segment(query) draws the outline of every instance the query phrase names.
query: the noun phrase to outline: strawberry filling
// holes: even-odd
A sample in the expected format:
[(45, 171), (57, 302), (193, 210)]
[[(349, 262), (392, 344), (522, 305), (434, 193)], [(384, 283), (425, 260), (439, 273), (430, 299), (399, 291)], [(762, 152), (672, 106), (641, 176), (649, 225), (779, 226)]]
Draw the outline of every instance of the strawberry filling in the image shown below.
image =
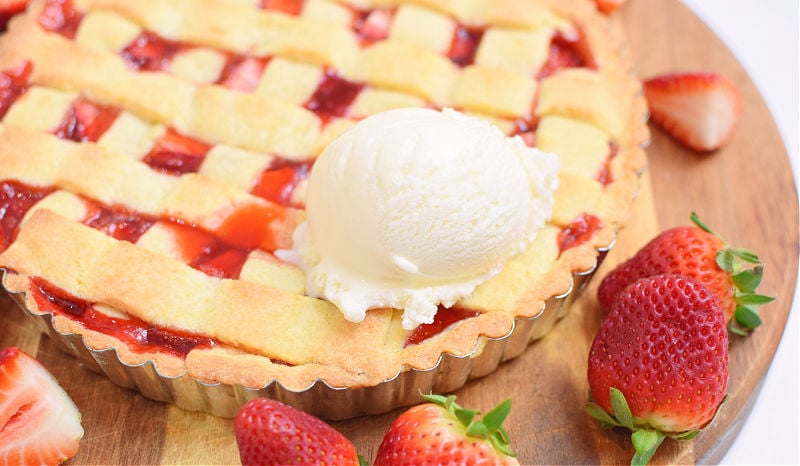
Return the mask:
[(15, 68), (0, 72), (0, 120), (4, 117), (6, 113), (11, 106), (19, 97), (26, 92), (30, 85), (29, 80), (33, 68), (31, 62), (25, 61)]
[(265, 10), (279, 11), (280, 12), (292, 15), (300, 15), (305, 0), (261, 0), (261, 8)]
[(5, 31), (9, 20), (15, 15), (22, 12), (26, 9), (29, 0), (7, 0), (0, 3), (0, 33)]
[(116, 206), (110, 207), (103, 206), (98, 203), (85, 199), (89, 212), (82, 223), (103, 232), (107, 235), (119, 240), (122, 240), (134, 243), (155, 223), (155, 219), (139, 214), (123, 207)]
[(72, 0), (47, 0), (39, 17), (38, 22), (42, 28), (48, 31), (57, 33), (69, 39), (74, 39), (78, 28), (84, 16), (75, 9)]
[(447, 56), (452, 62), (462, 67), (473, 64), (478, 47), (485, 31), (485, 27), (468, 27), (461, 24), (457, 24)]
[(0, 181), (0, 251), (4, 251), (14, 240), (18, 231), (18, 227), (22, 219), (31, 207), (43, 198), (52, 192), (53, 188), (44, 188), (29, 186), (13, 180)]
[(299, 183), (307, 178), (311, 169), (311, 162), (300, 163), (285, 161), (280, 161), (269, 168), (262, 173), (251, 192), (252, 194), (284, 206), (293, 206), (300, 207), (292, 200), (292, 196)]
[(143, 32), (126, 47), (122, 50), (121, 55), (123, 59), (133, 70), (142, 71), (163, 71), (167, 70), (173, 57), (184, 47), (177, 42), (168, 40), (150, 32)]
[[(88, 213), (81, 222), (116, 239), (135, 243), (151, 226), (158, 222), (171, 227), (175, 234), (176, 242), (188, 264), (211, 275), (226, 278), (237, 278), (242, 266), (250, 252), (257, 248), (267, 251), (274, 251), (278, 246), (271, 222), (281, 219), (283, 213), (271, 205), (247, 204), (239, 206), (213, 231), (208, 231), (179, 219), (170, 217), (158, 218), (142, 214), (120, 206), (107, 206), (91, 199), (83, 198)], [(0, 248), (6, 249), (16, 236), (20, 222), (32, 206), (56, 189), (51, 187), (32, 187), (13, 180), (0, 182)]]
[(362, 46), (367, 46), (373, 43), (387, 38), (393, 17), (394, 11), (385, 9), (379, 10), (369, 10), (353, 9), (353, 21), (351, 26), (353, 30), (360, 38)]
[(450, 308), (446, 308), (440, 305), (437, 311), (433, 322), (429, 324), (422, 324), (415, 328), (408, 336), (404, 346), (406, 347), (418, 344), (441, 333), (446, 329), (457, 322), (478, 316), (480, 312), (455, 306)]
[(569, 249), (586, 243), (602, 226), (602, 224), (599, 218), (590, 214), (582, 214), (576, 218), (558, 234), (558, 238), (559, 254)]
[(223, 70), (217, 83), (230, 89), (242, 92), (253, 92), (257, 89), (265, 68), (269, 60), (261, 58), (247, 57), (233, 55), (228, 60)]
[(170, 175), (179, 175), (197, 172), (211, 146), (190, 137), (182, 135), (170, 127), (142, 161), (155, 170)]
[(315, 113), (326, 123), (335, 118), (341, 118), (347, 116), (348, 111), (353, 102), (364, 87), (362, 83), (356, 83), (349, 81), (338, 75), (335, 71), (328, 69), (321, 80), (312, 96), (305, 102), (304, 107), (309, 110)]
[(619, 147), (616, 143), (612, 141), (609, 145), (609, 152), (603, 165), (597, 175), (596, 180), (601, 183), (604, 187), (607, 186), (613, 182), (613, 177), (611, 167), (611, 163), (614, 158), (618, 154)]
[(185, 258), (189, 258), (188, 265), (209, 275), (221, 278), (237, 279), (248, 256), (250, 249), (236, 247), (216, 237), (208, 232), (191, 226), (181, 221), (161, 222), (161, 225), (169, 229), (177, 240), (176, 243), (180, 250), (180, 255)]
[(596, 69), (596, 64), (594, 60), (592, 52), (582, 32), (579, 30), (577, 36), (573, 38), (560, 34), (555, 34), (551, 40), (549, 53), (546, 61), (537, 75), (537, 79), (542, 79), (552, 75), (562, 69), (569, 68), (577, 68), (584, 67), (592, 69)]
[(87, 329), (110, 335), (124, 342), (132, 351), (140, 353), (157, 351), (183, 358), (192, 350), (198, 348), (211, 348), (217, 344), (216, 340), (203, 336), (177, 330), (154, 326), (134, 317), (113, 317), (98, 311), (91, 303), (73, 295), (41, 278), (33, 277), (31, 281), (31, 293), (40, 310), (63, 316), (80, 322)]
[(108, 129), (112, 125), (120, 111), (111, 107), (101, 106), (92, 102), (82, 97), (78, 97), (73, 103), (69, 111), (60, 125), (53, 133), (60, 138), (80, 142), (96, 142)]

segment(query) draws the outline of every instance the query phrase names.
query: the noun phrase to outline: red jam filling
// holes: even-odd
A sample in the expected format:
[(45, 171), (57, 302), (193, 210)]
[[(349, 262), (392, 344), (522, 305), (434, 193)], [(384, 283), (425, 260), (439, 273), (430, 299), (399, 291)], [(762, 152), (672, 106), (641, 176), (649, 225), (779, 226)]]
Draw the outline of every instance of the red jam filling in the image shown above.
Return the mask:
[(134, 243), (154, 224), (156, 220), (140, 214), (120, 206), (107, 207), (90, 200), (84, 199), (88, 206), (88, 213), (82, 223), (103, 232), (107, 235), (119, 240), (122, 240)]
[(45, 280), (37, 277), (33, 277), (31, 290), (34, 299), (41, 310), (66, 317), (79, 322), (87, 329), (110, 335), (124, 342), (132, 351), (140, 353), (156, 351), (173, 355), (184, 359), (191, 350), (198, 348), (211, 348), (217, 344), (213, 339), (188, 332), (154, 326), (134, 317), (114, 317), (101, 313), (89, 302), (73, 295)]
[(458, 65), (463, 67), (473, 64), (477, 50), (485, 30), (483, 27), (467, 27), (460, 24), (456, 26), (450, 48), (447, 55), (450, 60)]
[(197, 172), (211, 146), (202, 142), (179, 133), (170, 127), (142, 161), (157, 171), (176, 176), (184, 174)]
[(0, 73), (0, 120), (4, 117), (7, 111), (20, 95), (24, 94), (30, 85), (29, 80), (33, 67), (29, 61), (24, 61), (15, 68), (4, 70)]
[(261, 8), (265, 10), (279, 11), (291, 15), (299, 15), (301, 11), (305, 0), (261, 0)]
[(102, 106), (91, 102), (83, 97), (79, 97), (73, 103), (70, 109), (61, 124), (54, 132), (58, 137), (78, 142), (90, 141), (91, 142), (96, 142), (114, 122), (120, 111), (111, 107)]
[(278, 247), (271, 223), (282, 215), (273, 205), (255, 204), (241, 205), (215, 229), (214, 233), (232, 245), (244, 249), (250, 250), (258, 248), (268, 251), (273, 251)]
[(230, 89), (242, 92), (252, 92), (256, 90), (269, 60), (264, 58), (247, 57), (235, 55), (229, 57), (217, 83)]
[(608, 186), (609, 184), (613, 182), (613, 177), (611, 167), (611, 162), (617, 154), (619, 149), (617, 144), (612, 141), (609, 145), (609, 152), (603, 165), (597, 175), (595, 179), (604, 186)]
[(173, 57), (181, 50), (183, 46), (176, 42), (168, 40), (150, 32), (143, 32), (121, 52), (122, 59), (133, 69), (139, 71), (162, 71), (167, 70)]
[(251, 192), (254, 195), (284, 206), (301, 207), (292, 201), (292, 194), (299, 183), (308, 177), (311, 167), (311, 162), (300, 163), (281, 160), (266, 170), (262, 172), (259, 178)]
[(15, 15), (22, 12), (26, 9), (27, 5), (27, 0), (20, 0), (22, 1), (4, 2), (0, 8), (0, 33), (5, 31), (9, 20)]
[(528, 147), (535, 147), (536, 130), (538, 122), (534, 114), (528, 119), (522, 118), (518, 118), (513, 121), (513, 128), (509, 135), (510, 136), (520, 136)]
[(581, 214), (562, 230), (558, 235), (558, 240), (559, 252), (562, 253), (567, 250), (585, 243), (603, 226), (599, 218), (590, 214)]
[(18, 227), (22, 219), (31, 207), (47, 195), (55, 190), (51, 188), (42, 188), (29, 186), (13, 180), (5, 180), (0, 183), (0, 251), (4, 251), (14, 240), (18, 231)]
[(450, 326), (455, 323), (470, 318), (478, 316), (480, 312), (467, 309), (456, 306), (446, 308), (440, 305), (437, 311), (433, 322), (429, 324), (421, 324), (412, 331), (406, 339), (405, 347), (418, 344), (441, 333)]
[(561, 34), (553, 36), (550, 46), (549, 54), (547, 60), (538, 73), (537, 78), (541, 79), (549, 76), (564, 68), (587, 67), (592, 69), (596, 68), (592, 53), (586, 40), (583, 34), (579, 31), (577, 38), (569, 38)]
[(386, 9), (374, 10), (369, 10), (353, 9), (353, 20), (351, 26), (353, 30), (360, 39), (362, 48), (368, 46), (375, 42), (385, 39), (388, 37), (394, 11)]
[(40, 26), (46, 30), (57, 33), (69, 39), (74, 39), (78, 28), (83, 17), (83, 15), (75, 9), (72, 0), (47, 0), (41, 13), (38, 19)]
[(314, 93), (304, 105), (305, 108), (315, 113), (325, 122), (333, 118), (340, 118), (346, 116), (351, 105), (363, 88), (363, 84), (349, 81), (339, 76), (335, 71), (328, 69), (317, 87)]
[(175, 220), (170, 222), (166, 222), (162, 224), (171, 230), (181, 251), (181, 256), (191, 258), (187, 264), (210, 275), (220, 278), (229, 278), (234, 279), (238, 278), (241, 270), (248, 257), (249, 250), (234, 247), (209, 233), (203, 230), (187, 225), (183, 222)]

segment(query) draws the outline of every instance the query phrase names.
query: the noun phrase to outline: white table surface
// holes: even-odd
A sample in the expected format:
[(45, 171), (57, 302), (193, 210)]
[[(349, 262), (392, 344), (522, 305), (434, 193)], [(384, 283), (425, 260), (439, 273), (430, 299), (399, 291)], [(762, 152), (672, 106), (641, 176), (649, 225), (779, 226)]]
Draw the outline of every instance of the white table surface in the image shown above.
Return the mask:
[[(783, 139), (793, 168), (796, 187), (800, 178), (798, 174), (798, 118), (800, 81), (798, 71), (798, 26), (800, 19), (797, 0), (683, 0), (728, 46), (746, 70), (761, 93), (776, 122)], [(800, 303), (800, 288), (796, 292), (784, 334), (755, 405), (739, 435), (723, 460), (723, 464), (800, 464), (800, 391), (798, 382), (800, 369), (798, 344)]]

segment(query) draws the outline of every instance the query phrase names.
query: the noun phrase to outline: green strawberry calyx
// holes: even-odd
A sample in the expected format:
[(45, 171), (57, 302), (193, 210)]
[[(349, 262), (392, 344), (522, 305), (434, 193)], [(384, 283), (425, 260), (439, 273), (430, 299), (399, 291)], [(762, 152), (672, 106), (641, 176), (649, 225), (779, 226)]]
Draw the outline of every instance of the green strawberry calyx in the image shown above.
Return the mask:
[(697, 226), (705, 231), (714, 235), (722, 240), (727, 247), (718, 251), (716, 257), (716, 262), (718, 266), (729, 274), (734, 285), (734, 298), (736, 305), (733, 318), (729, 324), (729, 330), (734, 334), (746, 336), (763, 322), (758, 314), (759, 307), (774, 300), (776, 298), (755, 293), (763, 278), (764, 266), (756, 253), (747, 249), (729, 247), (728, 243), (701, 221), (696, 213), (692, 211), (691, 219)]
[(650, 460), (666, 437), (682, 441), (690, 440), (696, 437), (704, 427), (712, 423), (722, 405), (727, 399), (727, 395), (717, 408), (712, 418), (701, 429), (692, 429), (680, 432), (665, 432), (651, 426), (638, 424), (634, 418), (624, 395), (618, 388), (610, 387), (610, 402), (614, 414), (609, 414), (598, 404), (590, 399), (585, 408), (588, 414), (599, 421), (601, 426), (606, 429), (617, 427), (623, 427), (631, 431), (631, 439), (635, 452), (630, 465), (646, 465)]
[(433, 394), (422, 394), (421, 396), (428, 402), (441, 406), (466, 427), (466, 436), (489, 440), (495, 450), (506, 456), (515, 457), (516, 453), (509, 447), (509, 436), (502, 424), (510, 412), (511, 406), (511, 400), (507, 399), (485, 414), (482, 418), (478, 418), (479, 411), (463, 408), (456, 403), (454, 395), (445, 396)]

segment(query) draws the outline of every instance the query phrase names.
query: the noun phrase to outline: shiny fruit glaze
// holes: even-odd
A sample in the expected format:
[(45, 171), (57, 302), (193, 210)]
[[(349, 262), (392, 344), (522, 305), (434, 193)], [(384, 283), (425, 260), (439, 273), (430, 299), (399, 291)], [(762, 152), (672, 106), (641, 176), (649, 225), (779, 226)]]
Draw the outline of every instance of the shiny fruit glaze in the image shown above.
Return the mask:
[(602, 228), (602, 224), (599, 218), (590, 214), (581, 214), (562, 230), (558, 235), (558, 240), (559, 252), (562, 253), (569, 249), (586, 243), (596, 232)]
[(0, 183), (0, 251), (4, 251), (15, 239), (18, 227), (23, 218), (30, 208), (40, 200), (52, 192), (53, 188), (44, 188), (29, 186), (13, 180), (5, 180)]
[(394, 13), (394, 9), (376, 9), (372, 10), (352, 9), (353, 20), (350, 26), (360, 39), (361, 46), (366, 47), (378, 41), (384, 40), (388, 37), (390, 28)]
[(604, 187), (607, 186), (613, 182), (613, 178), (611, 166), (611, 162), (618, 153), (619, 147), (616, 143), (612, 142), (609, 145), (609, 151), (605, 161), (599, 172), (596, 177), (596, 180), (601, 183)]
[(463, 67), (473, 64), (478, 47), (485, 31), (485, 28), (479, 27), (467, 27), (458, 23), (455, 29), (450, 47), (447, 55), (450, 60), (456, 64)]
[(351, 105), (363, 88), (363, 84), (349, 81), (338, 75), (335, 71), (328, 69), (321, 80), (312, 96), (305, 102), (304, 107), (309, 110), (315, 113), (325, 122), (335, 118), (339, 118), (347, 116), (348, 111)]
[(57, 33), (69, 39), (74, 39), (78, 28), (83, 18), (82, 14), (75, 9), (72, 0), (47, 0), (41, 13), (38, 18), (38, 22), (42, 28), (48, 31)]
[(97, 142), (99, 139), (113, 123), (119, 114), (119, 110), (111, 107), (103, 106), (94, 103), (82, 97), (80, 97), (73, 102), (67, 114), (62, 122), (53, 133), (60, 138), (80, 142)]
[(163, 71), (167, 70), (174, 55), (180, 51), (182, 47), (179, 43), (165, 39), (151, 32), (143, 32), (126, 47), (122, 50), (121, 55), (123, 59), (132, 70), (143, 71)]
[(299, 15), (301, 11), (305, 0), (261, 0), (261, 9), (276, 11), (292, 15)]
[(440, 305), (437, 311), (433, 322), (429, 324), (422, 324), (415, 328), (408, 336), (405, 342), (405, 347), (418, 344), (441, 333), (450, 326), (461, 321), (478, 316), (480, 312), (456, 306), (446, 308)]
[(134, 243), (155, 223), (156, 219), (144, 216), (121, 206), (116, 206), (108, 207), (92, 201), (84, 200), (87, 207), (87, 214), (82, 223), (95, 229), (102, 231), (107, 235), (116, 239)]
[(114, 337), (125, 343), (131, 351), (141, 353), (154, 351), (169, 354), (183, 358), (193, 349), (214, 347), (217, 343), (213, 339), (183, 331), (154, 326), (132, 316), (120, 317), (113, 317), (99, 311), (89, 302), (73, 295), (45, 280), (37, 277), (31, 277), (31, 293), (40, 310), (65, 317), (81, 323), (85, 328)]
[(31, 62), (25, 61), (16, 67), (0, 72), (0, 120), (4, 117), (7, 111), (20, 95), (24, 94), (30, 86), (29, 79), (33, 68)]
[(306, 179), (310, 173), (311, 167), (311, 162), (300, 163), (296, 162), (280, 161), (261, 173), (255, 185), (251, 191), (253, 195), (263, 198), (278, 204), (286, 206), (301, 207), (293, 199), (293, 194), (299, 183)]
[(595, 69), (596, 67), (592, 53), (582, 33), (581, 34), (580, 30), (576, 38), (569, 38), (561, 34), (557, 34), (552, 38), (549, 52), (547, 60), (537, 75), (537, 79), (542, 79), (552, 75), (561, 69), (566, 68), (573, 68), (584, 67)]
[(232, 55), (228, 59), (221, 73), (217, 83), (229, 89), (247, 93), (256, 91), (269, 59), (265, 58), (248, 57), (239, 55)]
[(142, 161), (155, 170), (166, 174), (177, 175), (197, 172), (211, 146), (190, 137), (180, 134), (176, 130), (169, 128)]
[(238, 278), (241, 270), (248, 257), (250, 250), (236, 247), (216, 237), (210, 233), (177, 220), (172, 221), (162, 221), (161, 225), (171, 231), (180, 250), (180, 255), (187, 260), (188, 265), (211, 276), (234, 279)]

